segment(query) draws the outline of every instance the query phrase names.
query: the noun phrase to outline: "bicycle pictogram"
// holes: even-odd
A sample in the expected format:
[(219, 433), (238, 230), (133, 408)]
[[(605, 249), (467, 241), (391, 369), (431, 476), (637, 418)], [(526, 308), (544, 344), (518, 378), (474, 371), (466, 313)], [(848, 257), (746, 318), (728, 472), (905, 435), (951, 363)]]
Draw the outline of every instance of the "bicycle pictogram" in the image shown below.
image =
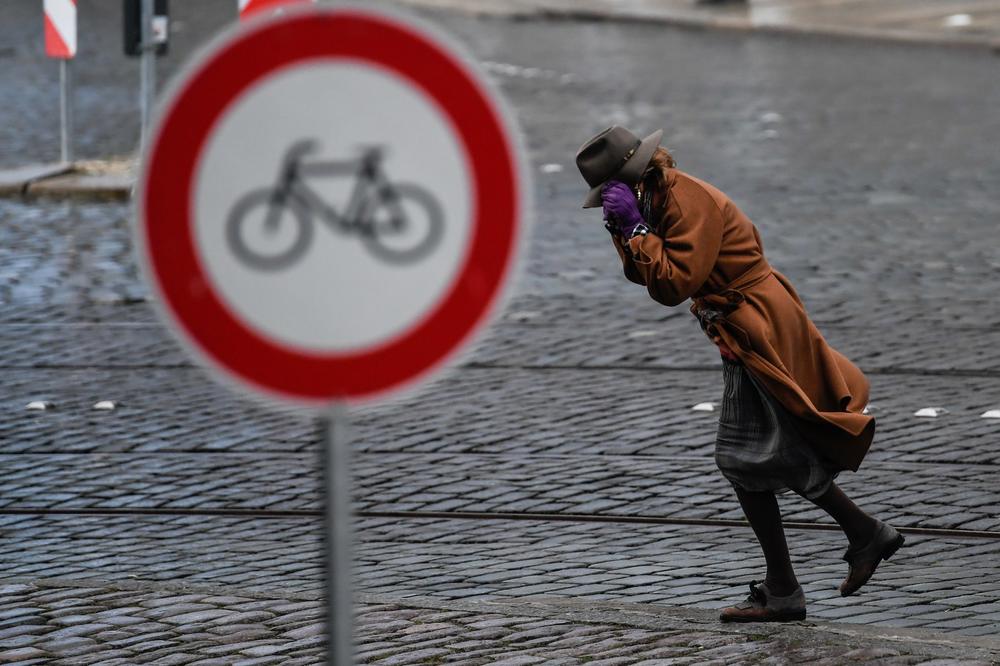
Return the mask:
[[(318, 142), (304, 139), (292, 145), (286, 152), (275, 184), (252, 190), (238, 199), (228, 214), (226, 225), (226, 237), (232, 253), (248, 267), (264, 271), (278, 271), (292, 266), (307, 253), (312, 243), (317, 218), (334, 231), (359, 236), (364, 246), (374, 256), (390, 264), (414, 263), (429, 255), (440, 242), (444, 229), (444, 216), (441, 205), (427, 189), (412, 183), (394, 183), (383, 170), (384, 149), (378, 146), (363, 147), (360, 157), (346, 160), (306, 161), (305, 157), (318, 149)], [(305, 181), (311, 178), (350, 176), (356, 177), (348, 202), (342, 213), (328, 203)]]

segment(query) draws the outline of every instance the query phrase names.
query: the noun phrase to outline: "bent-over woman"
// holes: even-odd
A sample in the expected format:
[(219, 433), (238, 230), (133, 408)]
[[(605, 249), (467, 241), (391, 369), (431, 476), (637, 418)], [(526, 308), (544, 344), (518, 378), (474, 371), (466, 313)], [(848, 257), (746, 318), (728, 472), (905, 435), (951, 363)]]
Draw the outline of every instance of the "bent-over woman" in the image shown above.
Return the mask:
[(809, 318), (794, 288), (765, 258), (757, 229), (726, 195), (713, 186), (677, 169), (670, 152), (659, 146), (662, 130), (641, 140), (629, 131), (616, 125), (585, 142), (576, 156), (577, 166), (590, 188), (583, 207), (601, 207), (627, 279), (645, 287), (655, 302), (674, 307), (691, 298), (691, 310), (722, 356), (724, 386), (715, 451), (716, 464), (732, 486), (762, 549), (767, 567), (763, 582), (750, 582), (750, 595), (743, 603), (721, 610), (721, 621), (782, 621), (803, 619), (806, 614), (805, 597), (792, 568), (775, 493), (791, 490), (814, 502), (837, 521), (850, 542), (844, 557), (850, 567), (839, 591), (844, 597), (853, 594), (869, 580), (880, 562), (892, 556), (905, 540), (895, 529), (863, 512), (834, 482), (840, 470), (857, 470), (871, 444), (876, 422), (864, 412), (870, 390), (865, 376), (853, 363), (829, 346)]

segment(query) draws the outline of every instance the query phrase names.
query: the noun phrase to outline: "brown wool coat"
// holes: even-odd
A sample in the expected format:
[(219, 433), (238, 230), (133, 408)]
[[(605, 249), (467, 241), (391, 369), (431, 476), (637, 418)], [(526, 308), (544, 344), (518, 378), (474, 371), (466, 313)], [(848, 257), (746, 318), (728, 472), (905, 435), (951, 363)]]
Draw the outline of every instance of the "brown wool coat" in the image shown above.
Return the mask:
[(652, 299), (671, 307), (693, 298), (692, 313), (707, 309), (722, 312), (722, 316), (707, 323), (706, 333), (717, 343), (724, 343), (738, 356), (744, 365), (789, 412), (798, 418), (801, 433), (814, 446), (845, 469), (857, 470), (870, 446), (874, 433), (875, 419), (862, 413), (870, 396), (867, 379), (857, 367), (828, 344), (810, 320), (797, 293), (785, 277), (771, 268), (764, 256), (759, 234), (748, 218), (720, 190), (679, 170), (667, 170), (667, 207), (659, 224), (650, 234), (625, 241), (616, 237), (615, 242), (627, 279), (647, 287)]

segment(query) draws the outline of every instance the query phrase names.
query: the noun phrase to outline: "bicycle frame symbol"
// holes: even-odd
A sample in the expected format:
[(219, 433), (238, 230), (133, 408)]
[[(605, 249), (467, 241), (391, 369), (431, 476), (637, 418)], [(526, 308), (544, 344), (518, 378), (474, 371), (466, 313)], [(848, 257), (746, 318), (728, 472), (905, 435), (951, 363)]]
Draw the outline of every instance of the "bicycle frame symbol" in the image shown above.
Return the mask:
[[(440, 242), (444, 228), (444, 216), (440, 204), (429, 191), (415, 184), (391, 182), (382, 167), (384, 152), (380, 146), (363, 147), (360, 158), (337, 161), (306, 161), (305, 157), (317, 149), (318, 143), (312, 139), (295, 142), (285, 153), (275, 185), (252, 190), (238, 199), (229, 212), (226, 224), (226, 237), (232, 253), (248, 267), (264, 271), (282, 270), (297, 263), (311, 246), (317, 217), (335, 232), (358, 235), (366, 248), (373, 256), (391, 264), (409, 264), (420, 260), (432, 252)], [(343, 214), (327, 203), (304, 181), (313, 177), (337, 177), (355, 175), (353, 189)], [(274, 248), (260, 248), (260, 241), (252, 248), (247, 237), (278, 240), (278, 231), (289, 240)]]

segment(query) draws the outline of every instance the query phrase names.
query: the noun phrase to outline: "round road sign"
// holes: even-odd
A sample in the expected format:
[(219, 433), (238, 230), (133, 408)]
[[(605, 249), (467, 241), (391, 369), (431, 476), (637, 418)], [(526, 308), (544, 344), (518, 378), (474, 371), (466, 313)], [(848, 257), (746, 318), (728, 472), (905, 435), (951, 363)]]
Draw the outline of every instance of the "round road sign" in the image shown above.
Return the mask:
[(489, 86), (457, 47), (434, 30), (380, 10), (308, 7), (248, 23), (217, 40), (190, 64), (168, 91), (143, 162), (137, 199), (136, 234), (140, 258), (167, 320), (182, 339), (213, 367), (262, 393), (309, 405), (370, 401), (413, 385), (452, 359), (489, 320), (511, 278), (525, 219), (526, 171), (513, 123)]

